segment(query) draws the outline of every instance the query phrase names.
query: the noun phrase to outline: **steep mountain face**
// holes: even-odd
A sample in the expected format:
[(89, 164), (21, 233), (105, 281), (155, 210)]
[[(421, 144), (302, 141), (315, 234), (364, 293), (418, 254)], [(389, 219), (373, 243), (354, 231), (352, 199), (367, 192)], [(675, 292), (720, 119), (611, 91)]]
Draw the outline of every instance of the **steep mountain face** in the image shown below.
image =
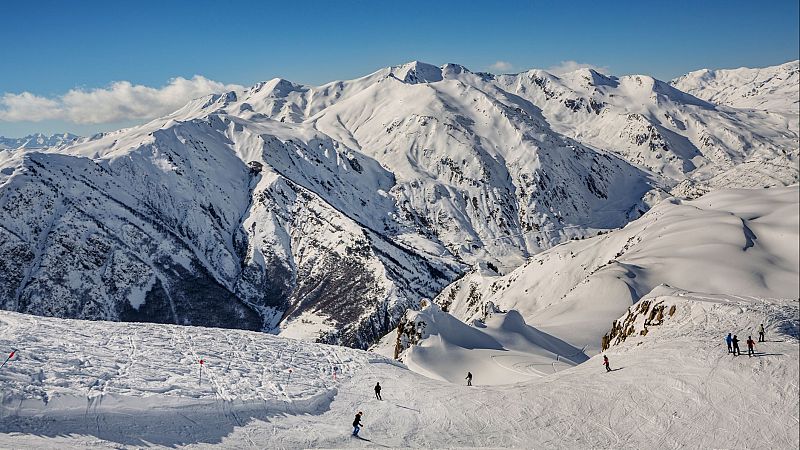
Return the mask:
[(9, 138), (0, 136), (0, 150), (5, 149), (32, 148), (59, 147), (76, 143), (81, 137), (70, 133), (56, 134), (48, 136), (41, 133), (36, 133), (20, 138)]
[[(366, 159), (359, 166), (361, 174), (330, 143), (309, 133), (307, 143), (235, 132), (236, 124), (211, 115), (208, 121), (171, 122), (167, 127), (155, 124), (109, 136), (74, 149), (71, 155), (38, 152), (13, 155), (3, 168), (0, 240), (3, 256), (2, 298), (4, 308), (36, 314), (96, 319), (150, 321), (275, 331), (279, 322), (309, 314), (301, 319), (319, 323), (310, 337), (360, 346), (377, 338), (416, 298), (433, 295), (455, 276), (457, 264), (444, 258), (424, 257), (365, 227), (335, 207), (359, 197), (358, 186), (375, 192), (390, 181), (387, 173)], [(308, 188), (278, 173), (309, 173), (313, 169), (329, 171), (321, 182), (336, 184), (333, 205)], [(262, 171), (248, 167), (235, 151), (264, 153)], [(240, 139), (233, 143), (226, 135), (229, 131)], [(365, 212), (372, 205), (358, 205)]]
[[(245, 90), (197, 99), (171, 115), (138, 127), (98, 135), (61, 148), (0, 150), (0, 302), (5, 309), (59, 317), (162, 322), (244, 328), (365, 348), (395, 326), (407, 308), (434, 296), (473, 265), (495, 272), (508, 272), (537, 253), (563, 241), (622, 226), (644, 213), (671, 186), (761, 158), (796, 160), (797, 144), (758, 117), (717, 108), (648, 77), (608, 78), (592, 72), (578, 72), (559, 78), (540, 71), (501, 77), (472, 73), (458, 65), (435, 67), (417, 62), (384, 69), (359, 79), (312, 87), (275, 79)], [(758, 182), (779, 184), (796, 180), (796, 168), (793, 176), (775, 170)], [(700, 131), (720, 136), (713, 150), (696, 148)], [(667, 111), (675, 124), (654, 126), (654, 117)]]
[(589, 69), (582, 69), (558, 77), (536, 70), (514, 75), (499, 76), (493, 81), (507, 91), (527, 99), (542, 109), (542, 113), (555, 130), (593, 147), (611, 150), (629, 161), (665, 177), (677, 196), (692, 196), (715, 188), (781, 186), (798, 181), (798, 132), (787, 125), (783, 116), (757, 111), (744, 111), (722, 108), (681, 91), (668, 84), (647, 76), (608, 77)]
[[(784, 157), (769, 158), (769, 153), (762, 150), (756, 153), (757, 158), (751, 158), (739, 167), (716, 176), (724, 185), (734, 178), (753, 181), (741, 186), (751, 185), (757, 188), (759, 179), (769, 179), (763, 175), (773, 171), (776, 175), (772, 178), (790, 182), (792, 174), (797, 177), (797, 160), (798, 136), (800, 125), (800, 61), (793, 61), (781, 65), (757, 69), (743, 68), (728, 70), (701, 70), (689, 73), (669, 82), (672, 86), (717, 105), (719, 109), (733, 108), (740, 114), (745, 114), (777, 130), (782, 130), (793, 142), (787, 144), (788, 153)], [(762, 134), (764, 128), (760, 127), (751, 129)], [(793, 167), (787, 167), (787, 161), (793, 163)], [(752, 170), (756, 170), (755, 176)]]

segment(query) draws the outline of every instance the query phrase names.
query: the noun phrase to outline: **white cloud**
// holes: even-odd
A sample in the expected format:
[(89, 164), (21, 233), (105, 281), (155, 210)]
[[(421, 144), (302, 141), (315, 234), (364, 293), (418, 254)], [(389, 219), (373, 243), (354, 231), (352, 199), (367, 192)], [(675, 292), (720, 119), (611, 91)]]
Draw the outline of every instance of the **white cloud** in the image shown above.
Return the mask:
[(219, 93), (243, 88), (238, 85), (228, 85), (196, 75), (190, 79), (179, 77), (170, 80), (168, 84), (159, 88), (133, 84), (127, 81), (114, 82), (105, 88), (86, 89), (72, 89), (62, 95), (52, 98), (38, 96), (29, 92), (23, 92), (19, 94), (5, 93), (0, 97), (0, 121), (16, 122), (29, 121), (35, 122), (55, 119), (77, 124), (97, 124), (133, 120), (150, 119), (165, 115), (178, 109), (192, 99), (212, 93)]
[(597, 66), (585, 63), (579, 63), (575, 61), (570, 60), (566, 61), (562, 61), (558, 64), (544, 70), (555, 75), (559, 75), (574, 71), (579, 69), (586, 68), (592, 69), (599, 73), (607, 75), (610, 74), (609, 68), (604, 66)]
[(59, 116), (59, 104), (57, 101), (37, 96), (28, 92), (24, 92), (20, 94), (5, 93), (0, 99), (0, 120), (13, 122), (30, 120), (29, 117), (37, 117), (36, 121), (54, 119)]
[(512, 64), (506, 61), (499, 60), (489, 66), (489, 69), (495, 71), (504, 72), (502, 71), (507, 71), (513, 68)]

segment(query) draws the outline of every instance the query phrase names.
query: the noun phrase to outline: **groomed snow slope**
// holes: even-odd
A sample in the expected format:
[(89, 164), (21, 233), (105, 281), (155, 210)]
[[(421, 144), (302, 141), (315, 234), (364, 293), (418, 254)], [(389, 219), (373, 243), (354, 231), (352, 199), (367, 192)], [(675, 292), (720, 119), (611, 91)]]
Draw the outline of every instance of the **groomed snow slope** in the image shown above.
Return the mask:
[[(204, 448), (217, 444), (229, 448), (402, 447), (673, 448), (798, 448), (798, 303), (794, 301), (728, 296), (711, 296), (664, 290), (655, 298), (677, 305), (675, 315), (644, 337), (635, 336), (607, 352), (614, 372), (606, 374), (598, 356), (576, 367), (529, 382), (502, 386), (481, 386), (481, 373), (476, 371), (474, 388), (424, 378), (371, 353), (278, 338), (251, 332), (162, 325), (72, 321), (0, 312), (0, 348), (19, 346), (19, 353), (0, 372), (0, 389), (3, 393), (0, 446), (12, 448), (130, 448), (138, 446)], [(751, 333), (761, 321), (767, 325), (767, 342), (758, 346), (756, 358), (729, 356), (721, 339), (726, 332)], [(363, 441), (351, 437), (349, 426), (356, 410), (364, 411)], [(197, 388), (195, 359), (206, 355), (208, 367), (203, 387)], [(373, 400), (372, 387), (377, 380), (382, 383), (384, 401)], [(327, 371), (336, 363), (345, 373), (334, 382)]]

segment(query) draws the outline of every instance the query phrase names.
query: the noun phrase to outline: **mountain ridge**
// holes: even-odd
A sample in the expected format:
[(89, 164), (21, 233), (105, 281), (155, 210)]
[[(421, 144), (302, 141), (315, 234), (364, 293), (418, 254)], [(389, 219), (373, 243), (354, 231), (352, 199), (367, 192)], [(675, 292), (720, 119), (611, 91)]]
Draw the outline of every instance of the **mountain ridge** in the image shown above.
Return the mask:
[[(379, 70), (361, 78), (310, 87), (275, 78), (244, 90), (197, 98), (174, 113), (139, 126), (94, 136), (68, 146), (0, 151), (0, 255), (6, 277), (0, 279), (0, 302), (3, 308), (44, 315), (111, 320), (141, 320), (254, 329), (364, 348), (395, 327), (407, 308), (433, 297), (472, 266), (489, 265), (508, 273), (534, 254), (563, 241), (621, 227), (645, 212), (671, 189), (673, 193), (700, 192), (722, 186), (781, 185), (797, 181), (797, 147), (763, 114), (720, 109), (648, 76), (610, 77), (585, 69), (559, 77), (536, 71), (501, 76), (474, 73), (459, 65), (436, 66), (415, 62)], [(750, 179), (737, 177), (746, 164)], [(759, 171), (767, 163), (781, 170)]]

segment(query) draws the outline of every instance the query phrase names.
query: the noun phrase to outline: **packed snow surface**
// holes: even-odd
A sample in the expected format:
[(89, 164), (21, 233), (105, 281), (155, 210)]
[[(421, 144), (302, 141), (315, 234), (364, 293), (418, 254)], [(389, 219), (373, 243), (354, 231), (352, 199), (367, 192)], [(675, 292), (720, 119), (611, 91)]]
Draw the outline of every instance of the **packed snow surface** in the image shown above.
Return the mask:
[[(798, 448), (798, 301), (739, 296), (697, 294), (664, 288), (653, 299), (676, 305), (676, 313), (645, 336), (634, 336), (607, 351), (613, 372), (605, 373), (599, 355), (578, 366), (527, 381), (495, 386), (484, 385), (482, 367), (473, 368), (474, 387), (428, 379), (380, 356), (362, 351), (309, 343), (252, 332), (152, 324), (89, 322), (28, 316), (9, 312), (0, 312), (0, 349), (18, 348), (17, 353), (0, 372), (1, 401), (0, 446), (12, 448), (127, 448), (142, 447), (203, 448), (215, 445), (237, 448), (374, 447), (470, 447), (643, 448), (690, 446), (700, 448)], [(759, 323), (766, 324), (767, 342), (757, 344), (755, 357), (728, 355), (723, 338), (729, 332), (753, 336)], [(364, 411), (362, 440), (349, 436), (354, 413)], [(383, 401), (375, 400), (371, 387), (381, 381)], [(198, 385), (198, 359), (205, 359), (202, 384)]]

